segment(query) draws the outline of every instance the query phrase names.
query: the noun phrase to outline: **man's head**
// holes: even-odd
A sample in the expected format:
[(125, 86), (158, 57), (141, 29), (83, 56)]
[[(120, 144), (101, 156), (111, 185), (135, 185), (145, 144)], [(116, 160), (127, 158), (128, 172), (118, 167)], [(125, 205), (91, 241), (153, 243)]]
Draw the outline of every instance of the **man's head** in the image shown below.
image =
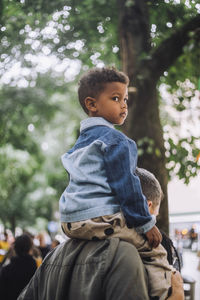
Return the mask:
[(28, 254), (29, 254), (29, 253), (33, 246), (33, 243), (31, 237), (27, 234), (22, 234), (21, 236), (17, 237), (14, 243), (14, 249), (17, 255), (20, 256), (24, 256)]
[(96, 117), (103, 117), (108, 121), (114, 124), (123, 124), (124, 121), (127, 115), (127, 106), (128, 90), (127, 90), (129, 81), (128, 77), (124, 73), (117, 70), (113, 68), (94, 68), (90, 70), (80, 79), (78, 93), (79, 97), (79, 101), (84, 110), (89, 116)]
[(146, 198), (148, 202), (149, 210), (150, 213), (155, 215), (156, 216), (158, 215), (160, 206), (160, 203), (163, 198), (163, 193), (160, 185), (158, 181), (154, 175), (150, 172), (145, 169), (141, 168), (136, 168), (136, 174), (139, 178), (141, 183), (142, 191)]

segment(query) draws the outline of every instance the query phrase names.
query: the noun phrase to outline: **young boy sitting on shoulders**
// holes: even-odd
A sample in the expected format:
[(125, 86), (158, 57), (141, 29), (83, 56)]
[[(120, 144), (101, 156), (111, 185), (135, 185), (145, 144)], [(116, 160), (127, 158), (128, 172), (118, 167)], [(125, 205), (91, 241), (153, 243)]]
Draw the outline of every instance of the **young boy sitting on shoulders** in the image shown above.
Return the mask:
[(81, 122), (80, 135), (72, 149), (62, 156), (62, 162), (69, 175), (69, 183), (60, 199), (60, 208), (62, 227), (67, 237), (91, 240), (104, 239), (110, 237), (117, 237), (134, 244), (143, 258), (149, 257), (149, 265), (153, 265), (151, 260), (158, 257), (153, 269), (162, 269), (162, 275), (157, 283), (151, 280), (151, 297), (155, 296), (162, 300), (167, 298), (169, 288), (171, 284), (171, 269), (166, 258), (166, 252), (163, 248), (159, 248), (162, 237), (155, 224), (156, 220), (155, 216), (149, 213), (146, 199), (142, 192), (139, 178), (134, 172), (137, 165), (137, 148), (135, 142), (119, 131), (115, 129), (113, 125), (123, 125), (128, 113), (128, 89), (129, 79), (125, 74), (113, 68), (93, 68), (80, 79), (78, 92), (80, 104), (89, 117)]

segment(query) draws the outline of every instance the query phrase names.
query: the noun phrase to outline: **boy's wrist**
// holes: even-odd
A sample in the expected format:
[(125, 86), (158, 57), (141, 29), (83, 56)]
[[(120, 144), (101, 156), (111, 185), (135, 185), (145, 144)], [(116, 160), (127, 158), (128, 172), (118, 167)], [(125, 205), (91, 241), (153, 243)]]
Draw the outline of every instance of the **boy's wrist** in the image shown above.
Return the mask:
[(151, 230), (155, 225), (156, 223), (156, 219), (155, 215), (151, 215), (151, 217), (152, 217), (150, 221), (143, 225), (135, 228), (135, 230), (138, 232), (136, 233), (143, 234), (144, 234)]

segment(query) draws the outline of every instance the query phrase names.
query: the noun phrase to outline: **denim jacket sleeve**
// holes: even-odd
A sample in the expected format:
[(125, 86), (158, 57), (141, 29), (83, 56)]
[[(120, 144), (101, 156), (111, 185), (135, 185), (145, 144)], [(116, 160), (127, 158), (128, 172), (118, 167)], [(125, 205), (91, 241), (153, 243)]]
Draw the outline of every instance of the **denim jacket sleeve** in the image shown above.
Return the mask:
[(133, 227), (140, 233), (144, 233), (150, 230), (155, 224), (155, 218), (150, 215), (146, 199), (142, 192), (140, 181), (138, 177), (133, 173), (136, 167), (137, 161), (137, 148), (135, 142), (131, 140), (123, 138), (117, 138), (113, 144), (113, 142), (107, 145), (104, 150), (104, 158), (105, 166), (107, 174), (108, 182), (113, 192), (116, 196), (126, 220), (128, 226)]

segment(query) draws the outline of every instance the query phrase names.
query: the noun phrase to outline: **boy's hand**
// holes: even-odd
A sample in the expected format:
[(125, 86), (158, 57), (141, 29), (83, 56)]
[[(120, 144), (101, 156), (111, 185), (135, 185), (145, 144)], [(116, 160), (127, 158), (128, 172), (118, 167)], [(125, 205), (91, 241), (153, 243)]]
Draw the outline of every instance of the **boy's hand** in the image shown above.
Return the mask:
[(183, 284), (183, 280), (180, 273), (177, 270), (174, 274), (173, 272), (171, 278), (172, 291), (172, 295), (168, 298), (166, 299), (171, 300), (184, 300), (184, 293)]
[(150, 245), (151, 246), (154, 248), (155, 248), (159, 245), (162, 240), (162, 236), (160, 232), (156, 226), (155, 225), (152, 229), (145, 233), (145, 234)]

